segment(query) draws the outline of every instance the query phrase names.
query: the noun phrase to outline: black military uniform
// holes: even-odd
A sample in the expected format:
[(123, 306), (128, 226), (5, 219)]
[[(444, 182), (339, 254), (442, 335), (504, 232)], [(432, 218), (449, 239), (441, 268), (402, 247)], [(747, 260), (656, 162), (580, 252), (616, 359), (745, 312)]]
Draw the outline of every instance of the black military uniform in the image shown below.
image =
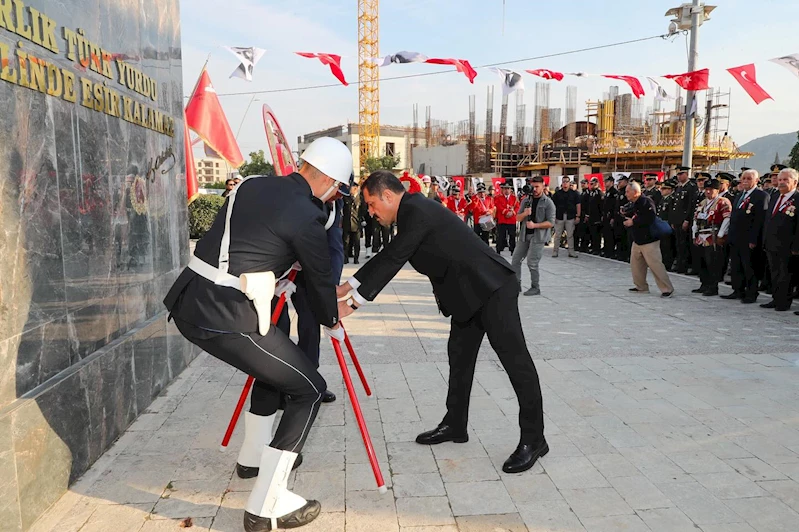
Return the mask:
[[(737, 190), (734, 189), (732, 185), (736, 179), (734, 175), (726, 172), (718, 172), (716, 178), (721, 184), (723, 190), (720, 194), (721, 197), (730, 201), (731, 205), (735, 205), (735, 201), (737, 196)], [(729, 241), (723, 245), (722, 280), (729, 270), (730, 248), (730, 244)]]
[[(587, 190), (587, 209), (585, 219), (588, 231), (588, 240), (590, 244), (590, 253), (594, 255), (599, 255), (601, 246), (601, 234), (604, 197), (600, 188)], [(598, 184), (598, 178), (592, 178), (591, 185)]]
[(642, 194), (652, 199), (657, 209), (660, 210), (660, 205), (663, 199), (663, 196), (661, 192), (655, 185), (657, 178), (657, 174), (651, 173), (644, 173), (644, 180), (647, 187), (642, 190)]
[(619, 189), (617, 197), (617, 202), (614, 214), (614, 228), (616, 240), (616, 259), (622, 261), (629, 262), (631, 253), (631, 243), (630, 232), (623, 224), (625, 217), (625, 209), (629, 208), (629, 201), (626, 196), (626, 188), (629, 182), (628, 178), (622, 177), (619, 181)]
[[(663, 192), (658, 210), (659, 217), (671, 225), (671, 220), (673, 213), (675, 202), (675, 198), (673, 191), (676, 185), (675, 181), (667, 180), (662, 185)], [(660, 241), (661, 251), (664, 265), (668, 271), (672, 271), (675, 255), (675, 247), (674, 232), (670, 234), (662, 237)]]
[[(674, 193), (674, 205), (670, 222), (674, 231), (677, 261), (676, 268), (677, 273), (686, 273), (691, 259), (691, 225), (699, 194), (698, 187), (689, 180), (684, 183), (678, 183)], [(677, 176), (686, 174), (690, 171), (690, 167), (679, 167)]]
[(575, 251), (587, 252), (589, 247), (590, 235), (586, 221), (586, 216), (588, 215), (589, 201), (589, 191), (587, 182), (583, 181), (581, 185), (580, 204), (580, 215), (575, 228), (575, 234), (574, 238), (575, 242)]
[(613, 220), (617, 202), (618, 192), (614, 185), (614, 179), (611, 175), (605, 179), (606, 187), (606, 191), (603, 198), (602, 211), (602, 231), (603, 245), (602, 256), (609, 258), (615, 258), (616, 241), (615, 237)]

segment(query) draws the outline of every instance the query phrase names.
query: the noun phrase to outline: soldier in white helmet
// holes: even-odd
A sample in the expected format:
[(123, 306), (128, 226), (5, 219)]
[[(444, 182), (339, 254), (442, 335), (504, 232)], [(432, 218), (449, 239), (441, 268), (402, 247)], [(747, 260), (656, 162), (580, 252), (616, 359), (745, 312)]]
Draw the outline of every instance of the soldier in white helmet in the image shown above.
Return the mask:
[[(342, 143), (332, 138), (319, 138), (301, 156), (303, 163), (298, 172), (282, 178), (249, 177), (231, 192), (211, 228), (197, 244), (194, 255), (163, 301), (181, 333), (190, 341), (213, 356), (252, 376), (268, 386), (252, 396), (253, 408), (245, 414), (245, 441), (238, 461), (258, 466), (257, 480), (245, 507), (244, 528), (247, 532), (258, 532), (303, 526), (319, 516), (321, 505), (316, 501), (309, 501), (287, 490), (288, 477), (318, 412), (327, 384), (307, 356), (280, 330), (270, 324), (275, 298), (276, 282), (289, 273), (293, 266), (302, 269), (310, 307), (327, 334), (343, 341), (325, 229), (326, 218), (314, 198), (324, 203), (335, 195), (341, 183), (349, 184), (352, 165), (351, 151)], [(272, 429), (281, 394), (287, 396), (284, 412), (273, 438)]]

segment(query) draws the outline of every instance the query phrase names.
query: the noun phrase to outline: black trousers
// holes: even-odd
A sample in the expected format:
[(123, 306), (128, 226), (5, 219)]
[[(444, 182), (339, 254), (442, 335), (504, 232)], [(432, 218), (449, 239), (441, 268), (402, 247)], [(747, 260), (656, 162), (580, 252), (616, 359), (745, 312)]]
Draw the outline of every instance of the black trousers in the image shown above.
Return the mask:
[(616, 259), (621, 261), (630, 262), (631, 250), (630, 235), (628, 229), (623, 227), (621, 231), (617, 232), (616, 249)]
[(702, 246), (695, 245), (692, 240), (690, 250), (691, 260), (690, 264), (690, 268), (695, 275), (700, 271), (702, 267), (701, 262), (704, 255), (704, 251)]
[(364, 228), (364, 245), (367, 250), (372, 246), (373, 234), (373, 218), (370, 217), (365, 219), (366, 225)]
[(599, 255), (600, 253), (602, 236), (601, 238), (601, 231), (602, 227), (601, 224), (593, 223), (589, 225), (590, 242), (591, 248), (590, 250), (592, 254)]
[(769, 266), (771, 272), (772, 290), (772, 296), (777, 308), (790, 308), (792, 301), (790, 288), (791, 276), (789, 265), (791, 257), (790, 252), (783, 252), (767, 251)]
[(498, 253), (501, 253), (507, 246), (512, 254), (514, 252), (516, 243), (516, 224), (497, 224), (497, 239), (496, 248)]
[(691, 254), (691, 230), (690, 226), (687, 230), (683, 229), (681, 224), (677, 224), (674, 229), (675, 243), (677, 262), (675, 269), (678, 273), (685, 273), (687, 269), (692, 263)]
[(489, 242), (489, 237), (490, 233), (489, 231), (485, 231), (480, 227), (479, 223), (478, 223), (474, 225), (474, 231), (488, 246)]
[(540, 383), (536, 369), (526, 345), (518, 309), (518, 284), (515, 277), (511, 277), (504, 285), (491, 296), (480, 310), (466, 322), (451, 321), (451, 329), (448, 343), (449, 371), (449, 385), (446, 403), (447, 413), (443, 422), (464, 433), (467, 428), (470, 396), (479, 348), (486, 334), (503, 367), (508, 375), (516, 393), (520, 408), (519, 421), (521, 432), (520, 442), (534, 444), (544, 437), (544, 423)]
[(662, 237), (660, 241), (661, 252), (664, 265), (668, 271), (672, 271), (672, 267), (674, 263), (675, 252), (674, 249), (674, 234), (672, 234)]
[(696, 246), (699, 250), (699, 261), (700, 263), (698, 272), (700, 278), (701, 286), (708, 290), (718, 291), (718, 284), (722, 278), (722, 272), (724, 256), (724, 250), (723, 246)]
[(353, 260), (358, 260), (360, 252), (360, 233), (348, 231), (344, 233), (346, 238), (345, 249), (345, 257), (351, 257), (355, 259)]
[(730, 245), (730, 269), (733, 291), (743, 294), (746, 299), (756, 299), (758, 295), (758, 278), (755, 268), (754, 255), (757, 250), (750, 249), (748, 243), (734, 243)]
[(283, 415), (270, 445), (275, 448), (297, 453), (301, 451), (318, 411), (323, 393), (327, 387), (326, 382), (303, 352), (279, 328), (272, 326), (264, 337), (257, 333), (220, 333), (212, 332), (175, 320), (178, 329), (187, 339), (211, 355), (252, 376), (261, 384), (261, 394), (258, 415), (270, 415), (275, 413), (278, 407), (281, 393), (286, 395), (286, 403)]
[(391, 241), (391, 228), (381, 226), (376, 220), (373, 221), (374, 229), (373, 228), (372, 252), (377, 253)]
[(605, 222), (602, 227), (603, 249), (603, 253), (605, 257), (610, 258), (615, 258), (616, 241), (615, 234), (613, 227), (608, 223), (610, 222)]

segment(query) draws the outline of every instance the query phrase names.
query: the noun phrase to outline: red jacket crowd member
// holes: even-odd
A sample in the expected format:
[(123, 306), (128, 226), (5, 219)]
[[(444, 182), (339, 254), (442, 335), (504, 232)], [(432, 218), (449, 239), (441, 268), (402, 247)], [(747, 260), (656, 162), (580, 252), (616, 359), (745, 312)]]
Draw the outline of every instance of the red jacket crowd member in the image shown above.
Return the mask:
[(479, 183), (476, 188), (476, 194), (472, 199), (470, 206), (475, 233), (488, 245), (490, 231), (495, 225), (495, 217), (496, 213), (493, 198), (486, 195), (486, 187), (483, 183)]
[(447, 199), (447, 207), (465, 222), (466, 213), (469, 207), (465, 198), (461, 194), (460, 188), (455, 184), (452, 189), (451, 194)]
[(502, 194), (494, 199), (494, 203), (496, 208), (497, 224), (497, 240), (496, 247), (497, 253), (501, 253), (507, 246), (510, 250), (511, 254), (514, 252), (516, 241), (516, 216), (519, 205), (518, 199), (513, 192), (512, 180), (506, 180), (501, 187)]

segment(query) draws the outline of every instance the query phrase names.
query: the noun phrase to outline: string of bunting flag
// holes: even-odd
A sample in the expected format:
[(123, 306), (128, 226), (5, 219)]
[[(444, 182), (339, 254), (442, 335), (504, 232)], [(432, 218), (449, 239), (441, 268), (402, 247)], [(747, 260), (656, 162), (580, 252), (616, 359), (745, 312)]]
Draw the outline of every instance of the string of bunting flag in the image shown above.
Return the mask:
[[(641, 76), (606, 74), (591, 74), (583, 72), (564, 73), (553, 70), (539, 68), (524, 70), (525, 73), (548, 80), (563, 81), (567, 76), (580, 77), (596, 76), (625, 82), (630, 88), (634, 96), (639, 99), (646, 94), (641, 78), (646, 78), (657, 99), (671, 99), (664, 87), (655, 78), (660, 77), (671, 80), (684, 89), (694, 91), (706, 90), (710, 88), (710, 70), (706, 68), (697, 71), (675, 74), (664, 74), (657, 76)], [(421, 63), (452, 66), (473, 84), (478, 74), (477, 69), (482, 67), (473, 67), (467, 59), (429, 57), (419, 52), (402, 51), (378, 58), (370, 58), (377, 66), (382, 68), (398, 64)], [(768, 99), (773, 99), (757, 81), (755, 63), (742, 65), (725, 69), (743, 88), (757, 105)], [(252, 74), (255, 64), (263, 57), (265, 50), (259, 48), (225, 47), (239, 59), (240, 64), (231, 75), (252, 81)], [(318, 60), (330, 69), (332, 75), (344, 86), (349, 86), (341, 65), (342, 55), (323, 53), (295, 52), (298, 56)], [(524, 88), (524, 80), (521, 72), (489, 65), (487, 69), (499, 77), (502, 83), (503, 96)], [(785, 67), (799, 78), (799, 53), (769, 59), (769, 61)]]

